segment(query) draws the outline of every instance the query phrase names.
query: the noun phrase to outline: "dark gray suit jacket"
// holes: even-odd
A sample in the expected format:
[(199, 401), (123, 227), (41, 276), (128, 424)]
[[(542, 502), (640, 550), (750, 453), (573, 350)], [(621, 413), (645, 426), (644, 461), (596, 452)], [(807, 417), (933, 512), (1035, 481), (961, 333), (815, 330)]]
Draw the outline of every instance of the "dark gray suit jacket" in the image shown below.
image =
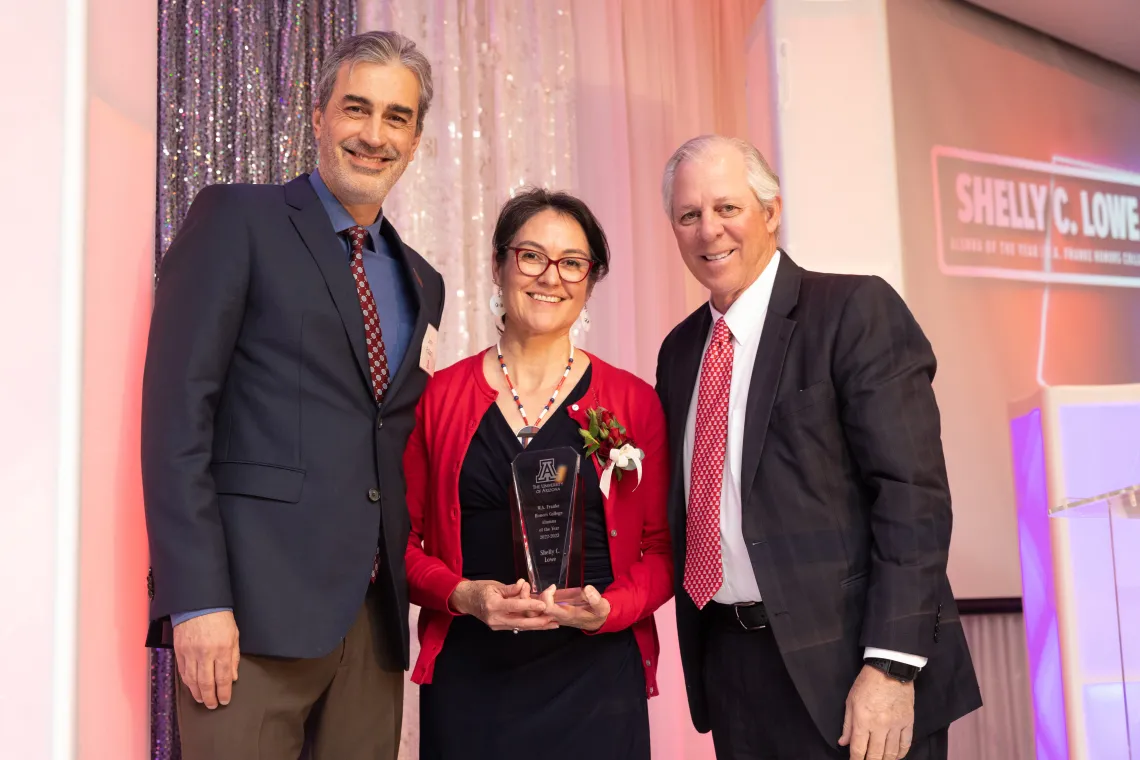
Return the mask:
[(244, 653), (297, 658), (319, 657), (331, 651), (348, 630), (363, 604), (379, 538), (381, 571), (376, 583), (388, 667), (408, 667), (408, 609), (404, 557), (409, 528), (401, 461), (427, 375), (418, 364), (427, 326), (439, 327), (444, 301), (443, 279), (384, 222), (381, 230), (392, 253), (404, 259), (416, 322), (407, 353), (379, 409), (372, 397), (361, 309), (347, 257), (306, 174), (284, 186), (214, 185), (199, 192), (161, 266), (149, 339), (143, 389), (142, 461), (145, 507), (152, 564), (150, 646), (169, 644), (169, 614), (216, 607), (233, 607)]
[[(749, 387), (742, 457), (742, 529), (755, 574), (785, 664), (817, 727), (829, 743), (841, 736), (846, 696), (861, 667), (863, 647), (872, 646), (930, 658), (916, 682), (915, 737), (922, 737), (981, 705), (980, 694), (946, 572), (952, 515), (940, 435), (940, 419), (932, 387), (936, 361), (929, 344), (901, 298), (880, 278), (817, 273), (805, 271), (782, 253)], [(662, 343), (656, 385), (665, 409), (673, 455), (670, 514), (675, 556), (676, 607), (682, 660), (692, 718), (698, 731), (710, 730), (704, 681), (701, 615), (683, 588), (687, 512), (683, 473), (684, 429), (712, 317), (706, 304), (680, 323)]]

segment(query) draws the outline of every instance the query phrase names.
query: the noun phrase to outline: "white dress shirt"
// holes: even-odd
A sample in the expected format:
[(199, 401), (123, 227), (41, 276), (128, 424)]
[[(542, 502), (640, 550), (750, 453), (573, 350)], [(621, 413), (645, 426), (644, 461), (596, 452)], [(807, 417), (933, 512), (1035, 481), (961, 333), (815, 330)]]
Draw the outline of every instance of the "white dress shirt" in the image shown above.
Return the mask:
[[(734, 353), (729, 401), (728, 425), (720, 511), (720, 524), (723, 582), (712, 601), (724, 604), (762, 601), (742, 531), (742, 509), (741, 480), (742, 452), (749, 387), (781, 254), (778, 250), (762, 273), (723, 314), (709, 302), (713, 326), (723, 316), (732, 335)], [(684, 480), (686, 505), (688, 501), (700, 379), (699, 374), (689, 406), (684, 437)], [(865, 651), (864, 658), (884, 658), (923, 668), (928, 659), (913, 655), (869, 647)], [(702, 373), (704, 355), (712, 336), (711, 326), (702, 350)]]

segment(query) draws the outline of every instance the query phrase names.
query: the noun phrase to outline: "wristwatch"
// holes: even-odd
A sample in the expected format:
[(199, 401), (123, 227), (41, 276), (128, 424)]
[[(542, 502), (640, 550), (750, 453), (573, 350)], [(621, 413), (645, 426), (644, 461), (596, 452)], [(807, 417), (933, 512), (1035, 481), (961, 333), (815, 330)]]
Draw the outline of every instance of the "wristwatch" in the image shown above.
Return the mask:
[(888, 676), (902, 683), (910, 683), (915, 680), (921, 669), (915, 666), (906, 664), (892, 660), (880, 658), (866, 658), (863, 663), (882, 672)]

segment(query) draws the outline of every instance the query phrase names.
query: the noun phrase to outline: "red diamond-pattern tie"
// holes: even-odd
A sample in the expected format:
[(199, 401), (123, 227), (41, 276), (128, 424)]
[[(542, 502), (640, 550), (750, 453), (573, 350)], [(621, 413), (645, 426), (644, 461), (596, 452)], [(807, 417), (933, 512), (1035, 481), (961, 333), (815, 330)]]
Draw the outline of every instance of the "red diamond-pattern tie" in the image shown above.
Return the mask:
[(370, 372), (374, 396), (379, 405), (390, 382), (386, 352), (375, 301), (365, 271), (363, 259), (363, 244), (369, 232), (362, 226), (352, 226), (347, 231), (352, 248), (351, 268), (356, 284), (363, 317)]
[[(389, 385), (389, 374), (386, 351), (383, 341), (380, 322), (374, 297), (366, 276), (363, 259), (363, 245), (368, 232), (363, 226), (352, 226), (347, 231), (352, 250), (351, 269), (357, 288), (363, 318), (370, 375), (374, 394), (377, 404), (382, 402), (384, 393)], [(371, 574), (371, 583), (376, 582), (379, 566), (379, 547), (377, 547)]]
[(683, 586), (698, 608), (702, 610), (723, 585), (723, 573), (720, 528), (720, 507), (724, 474), (729, 404), (734, 351), (731, 332), (722, 316), (715, 324), (711, 341), (704, 355), (698, 396), (687, 517), (686, 553)]

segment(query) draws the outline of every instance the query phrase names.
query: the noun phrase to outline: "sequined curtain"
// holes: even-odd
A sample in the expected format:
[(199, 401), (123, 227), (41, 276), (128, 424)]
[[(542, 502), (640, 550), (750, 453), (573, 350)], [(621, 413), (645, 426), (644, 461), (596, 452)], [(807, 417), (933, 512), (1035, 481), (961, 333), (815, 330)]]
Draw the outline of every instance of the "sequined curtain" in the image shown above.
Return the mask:
[[(310, 125), (312, 98), (321, 59), (339, 40), (355, 32), (356, 12), (354, 0), (159, 0), (159, 80), (156, 253), (156, 265), (167, 248), (196, 193), (205, 186), (218, 183), (281, 183), (312, 167), (316, 160)], [(151, 660), (152, 758), (178, 760), (180, 753), (174, 706), (175, 664), (169, 650), (154, 650)]]
[(356, 11), (353, 0), (160, 0), (159, 53), (158, 257), (165, 251), (196, 192), (206, 185), (221, 183), (280, 183), (314, 167), (316, 158), (311, 136), (311, 100), (322, 56), (337, 42), (355, 31)]
[(440, 331), (439, 358), (445, 366), (493, 343), (496, 335), (487, 304), (492, 293), (490, 237), (498, 210), (514, 191), (527, 184), (571, 190), (575, 182), (572, 151), (576, 136), (574, 97), (574, 32), (567, 0), (520, 2), (516, 0), (360, 0), (360, 30), (393, 29), (413, 39), (432, 63), (435, 94), (419, 151), (384, 207), (402, 236), (441, 272), (448, 286), (446, 308)]

